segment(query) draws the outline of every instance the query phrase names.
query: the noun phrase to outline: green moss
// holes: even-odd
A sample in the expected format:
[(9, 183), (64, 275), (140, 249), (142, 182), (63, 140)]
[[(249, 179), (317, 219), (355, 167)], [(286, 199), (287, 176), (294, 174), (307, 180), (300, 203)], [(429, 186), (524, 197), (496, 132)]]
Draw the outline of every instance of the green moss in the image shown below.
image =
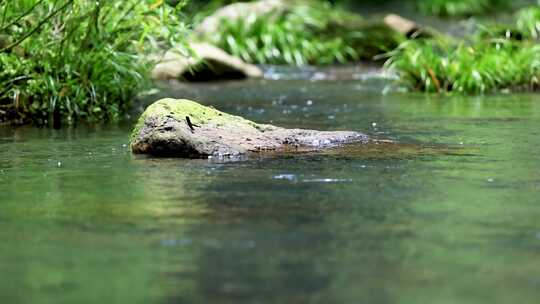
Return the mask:
[(178, 99), (166, 98), (157, 101), (148, 107), (140, 117), (133, 130), (131, 136), (132, 139), (138, 135), (147, 118), (157, 116), (157, 117), (170, 116), (178, 120), (184, 120), (187, 115), (192, 123), (200, 126), (211, 123), (219, 126), (227, 124), (248, 125), (257, 129), (263, 129), (265, 126), (256, 123), (238, 116), (233, 115), (222, 112), (211, 107), (205, 106), (193, 101), (185, 99)]

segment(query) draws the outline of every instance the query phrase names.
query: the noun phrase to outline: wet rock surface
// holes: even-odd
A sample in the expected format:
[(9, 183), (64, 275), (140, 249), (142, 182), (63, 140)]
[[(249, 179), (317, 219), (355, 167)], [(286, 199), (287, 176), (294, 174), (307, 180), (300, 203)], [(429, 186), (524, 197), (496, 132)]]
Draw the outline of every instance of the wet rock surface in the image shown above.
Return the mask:
[(238, 116), (231, 115), (189, 100), (175, 99), (162, 99), (149, 106), (140, 118), (133, 132), (131, 142), (131, 148), (134, 153), (161, 156), (171, 156), (189, 158), (202, 158), (212, 156), (236, 156), (250, 153), (267, 152), (273, 151), (277, 152), (316, 151), (355, 142), (365, 143), (369, 141), (367, 135), (358, 132), (348, 131), (322, 131), (298, 129), (288, 129), (266, 124), (258, 124)]

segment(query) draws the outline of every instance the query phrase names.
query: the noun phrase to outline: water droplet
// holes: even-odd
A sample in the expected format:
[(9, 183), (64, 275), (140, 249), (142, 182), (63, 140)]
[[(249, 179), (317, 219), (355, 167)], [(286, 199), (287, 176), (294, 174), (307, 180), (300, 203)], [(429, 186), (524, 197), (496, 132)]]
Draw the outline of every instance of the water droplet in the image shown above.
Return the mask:
[(333, 120), (335, 119), (335, 116), (334, 115), (330, 115), (329, 114), (328, 119)]
[(59, 167), (61, 167), (62, 166), (62, 162), (58, 162), (57, 165)]
[(489, 178), (486, 180), (490, 183), (493, 183), (494, 181), (494, 179), (493, 178)]
[(127, 146), (127, 144), (122, 144), (122, 147), (126, 148)]
[(308, 179), (302, 180), (302, 182), (307, 183), (346, 183), (354, 181), (351, 179), (343, 179), (325, 178), (318, 178), (316, 179)]
[(311, 100), (307, 100), (306, 105), (310, 106), (313, 105), (313, 101)]
[(372, 124), (372, 127), (376, 127), (377, 125), (376, 121), (375, 123), (374, 121)]

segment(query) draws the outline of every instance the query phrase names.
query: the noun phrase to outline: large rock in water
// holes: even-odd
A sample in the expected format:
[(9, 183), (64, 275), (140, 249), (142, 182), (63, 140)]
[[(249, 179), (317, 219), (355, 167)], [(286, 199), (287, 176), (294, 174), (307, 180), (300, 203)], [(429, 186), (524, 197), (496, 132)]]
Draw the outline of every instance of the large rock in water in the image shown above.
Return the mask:
[(131, 143), (131, 148), (134, 153), (192, 158), (202, 158), (212, 156), (235, 156), (252, 152), (275, 151), (314, 151), (354, 142), (368, 142), (368, 137), (364, 134), (348, 131), (321, 131), (297, 129), (287, 129), (265, 124), (258, 124), (238, 116), (231, 115), (189, 100), (162, 99), (149, 106), (140, 118), (132, 134)]

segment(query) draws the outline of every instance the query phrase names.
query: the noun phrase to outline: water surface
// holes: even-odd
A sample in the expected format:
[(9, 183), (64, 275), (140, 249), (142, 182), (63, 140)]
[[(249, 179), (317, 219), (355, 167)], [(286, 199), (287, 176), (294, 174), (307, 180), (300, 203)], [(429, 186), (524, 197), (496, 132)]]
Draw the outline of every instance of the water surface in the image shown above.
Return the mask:
[(374, 136), (396, 140), (408, 149), (368, 151), (352, 148), (343, 153), (290, 155), (286, 157), (254, 158), (238, 162), (152, 158), (131, 155), (128, 146), (130, 124), (98, 127), (86, 126), (60, 130), (28, 128), (0, 129), (0, 303), (432, 303), (537, 303), (540, 296), (540, 125), (540, 99), (535, 95), (475, 97), (432, 97), (394, 93), (382, 94), (385, 85), (378, 80), (320, 81), (291, 79), (174, 87), (161, 95), (196, 98), (219, 109), (280, 126), (335, 130), (350, 129), (365, 131)]

